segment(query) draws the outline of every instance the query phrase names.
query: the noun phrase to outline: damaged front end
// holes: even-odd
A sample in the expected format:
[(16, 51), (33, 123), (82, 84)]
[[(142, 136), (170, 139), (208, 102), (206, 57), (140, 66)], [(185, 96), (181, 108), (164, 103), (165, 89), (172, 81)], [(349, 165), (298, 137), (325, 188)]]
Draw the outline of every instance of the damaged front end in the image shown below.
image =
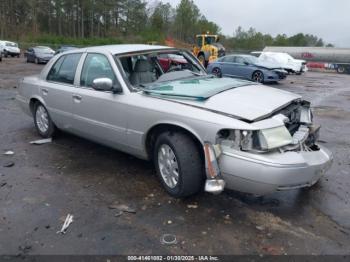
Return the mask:
[[(237, 189), (235, 183), (243, 186), (252, 185), (252, 189), (248, 186), (242, 191), (249, 192), (266, 192), (288, 188), (298, 188), (313, 185), (330, 166), (333, 158), (330, 152), (318, 146), (317, 142), (321, 127), (313, 124), (313, 117), (309, 102), (298, 100), (275, 112), (267, 118), (251, 123), (251, 130), (223, 129), (217, 133), (215, 144), (205, 143), (204, 149), (206, 158), (207, 180), (205, 190), (209, 192), (220, 193), (225, 187)], [(305, 177), (291, 175), (305, 172)], [(264, 191), (260, 187), (265, 187)]]
[(252, 123), (252, 130), (237, 130), (223, 129), (217, 134), (216, 143), (222, 146), (229, 147), (239, 150), (256, 153), (265, 153), (277, 150), (282, 153), (288, 151), (317, 151), (319, 149), (315, 142), (319, 139), (320, 126), (313, 125), (313, 116), (310, 107), (310, 103), (303, 101), (296, 101), (285, 108), (278, 111), (268, 119), (263, 120), (258, 122)]

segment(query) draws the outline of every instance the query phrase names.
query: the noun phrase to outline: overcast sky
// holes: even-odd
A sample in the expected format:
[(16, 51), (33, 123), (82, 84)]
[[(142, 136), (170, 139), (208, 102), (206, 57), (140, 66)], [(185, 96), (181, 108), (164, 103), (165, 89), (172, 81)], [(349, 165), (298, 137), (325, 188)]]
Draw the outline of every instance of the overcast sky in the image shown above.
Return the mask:
[[(275, 36), (280, 33), (285, 33), (289, 36), (300, 32), (305, 33), (314, 34), (320, 37), (327, 43), (332, 43), (339, 47), (350, 47), (350, 0), (193, 0), (204, 15), (210, 20), (216, 23), (222, 28), (222, 32), (227, 35), (232, 35), (235, 29), (240, 25), (245, 29), (252, 27), (261, 32), (270, 34)], [(163, 2), (168, 2), (175, 7), (181, 0), (163, 0)]]

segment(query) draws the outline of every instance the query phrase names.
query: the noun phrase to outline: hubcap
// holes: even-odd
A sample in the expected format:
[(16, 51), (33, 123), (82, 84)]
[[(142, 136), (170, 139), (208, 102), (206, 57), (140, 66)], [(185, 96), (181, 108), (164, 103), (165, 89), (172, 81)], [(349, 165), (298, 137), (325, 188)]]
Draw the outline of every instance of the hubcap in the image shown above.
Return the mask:
[(38, 128), (42, 133), (46, 133), (48, 129), (49, 125), (49, 123), (48, 114), (45, 108), (41, 105), (40, 104), (37, 108), (36, 113), (36, 123)]
[(255, 73), (254, 74), (253, 79), (255, 82), (259, 82), (259, 83), (263, 82), (263, 76), (261, 72), (257, 72)]
[(171, 188), (175, 188), (178, 183), (179, 177), (179, 172), (178, 163), (175, 155), (172, 149), (168, 145), (164, 144), (162, 145), (161, 145), (158, 151), (158, 164), (161, 175), (163, 180), (167, 186)]

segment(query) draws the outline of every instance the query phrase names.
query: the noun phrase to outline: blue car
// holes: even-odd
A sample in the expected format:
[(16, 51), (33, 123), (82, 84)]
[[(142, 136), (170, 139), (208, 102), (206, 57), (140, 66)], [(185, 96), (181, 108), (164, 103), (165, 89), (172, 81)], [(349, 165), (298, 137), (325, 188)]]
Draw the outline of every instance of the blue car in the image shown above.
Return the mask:
[(262, 83), (277, 82), (286, 78), (288, 73), (284, 70), (280, 68), (276, 68), (274, 65), (260, 62), (258, 58), (250, 55), (228, 55), (217, 60), (209, 64), (207, 68), (208, 73), (211, 73), (219, 77), (225, 76), (228, 77), (241, 78), (250, 80), (256, 82)]

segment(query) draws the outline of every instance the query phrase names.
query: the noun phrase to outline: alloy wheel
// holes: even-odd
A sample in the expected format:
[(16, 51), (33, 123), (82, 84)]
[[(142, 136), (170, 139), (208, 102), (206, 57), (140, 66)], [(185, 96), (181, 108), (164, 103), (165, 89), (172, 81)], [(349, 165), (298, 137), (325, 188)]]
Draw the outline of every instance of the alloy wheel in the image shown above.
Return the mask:
[(254, 82), (262, 83), (264, 79), (263, 73), (259, 71), (258, 71), (254, 73), (252, 78)]
[(36, 123), (38, 128), (42, 133), (46, 133), (48, 131), (49, 127), (49, 119), (47, 111), (42, 105), (40, 105), (37, 107), (36, 114)]
[(158, 154), (158, 164), (161, 175), (164, 182), (168, 187), (172, 189), (176, 187), (179, 181), (179, 168), (177, 160), (175, 154), (169, 145), (164, 144), (159, 147)]

